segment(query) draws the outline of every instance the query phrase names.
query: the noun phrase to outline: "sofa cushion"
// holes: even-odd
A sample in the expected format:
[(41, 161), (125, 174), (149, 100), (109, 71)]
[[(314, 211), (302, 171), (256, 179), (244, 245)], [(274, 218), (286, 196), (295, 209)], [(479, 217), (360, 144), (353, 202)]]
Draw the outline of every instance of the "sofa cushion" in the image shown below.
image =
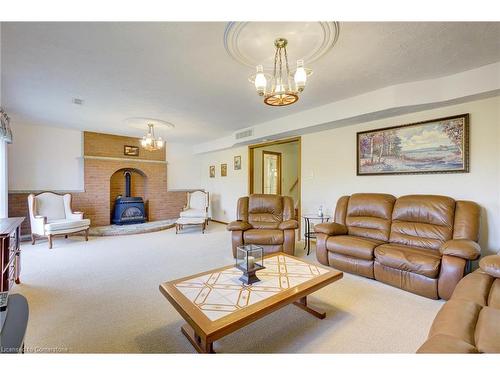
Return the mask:
[(438, 334), (443, 334), (458, 338), (472, 345), (475, 345), (475, 341), (474, 334), (478, 317), (482, 307), (474, 302), (451, 298), (446, 304), (444, 304), (434, 320), (429, 333), (429, 338), (430, 338)]
[(66, 218), (65, 210), (64, 205), (64, 199), (61, 195), (49, 192), (45, 192), (35, 196), (35, 210), (34, 215), (38, 215), (42, 216), (47, 217), (48, 220), (61, 220)]
[(448, 353), (446, 354), (455, 353), (479, 353), (476, 347), (466, 342), (455, 337), (443, 334), (437, 334), (429, 339), (418, 349), (417, 353), (437, 354), (442, 353)]
[(284, 240), (283, 231), (275, 229), (251, 229), (243, 232), (244, 244), (269, 245), (279, 245), (283, 244)]
[(345, 224), (348, 228), (348, 234), (353, 236), (364, 237), (384, 241), (388, 241), (391, 223), (391, 218), (395, 197), (388, 194), (362, 194), (353, 194), (349, 199), (345, 220)]
[(500, 310), (489, 307), (485, 307), (480, 311), (475, 330), (475, 341), (479, 352), (488, 353), (500, 353)]
[(474, 302), (481, 306), (486, 306), (488, 303), (488, 297), (490, 293), (490, 289), (494, 280), (491, 276), (479, 270), (470, 274), (469, 274), (458, 283), (452, 295), (452, 299), (459, 299)]
[(428, 249), (421, 249), (395, 244), (384, 244), (375, 248), (374, 253), (375, 258), (379, 263), (388, 267), (419, 274), (432, 278), (438, 278), (441, 259), (439, 252)]
[(390, 236), (390, 242), (416, 247), (439, 249), (444, 242), (452, 239), (453, 224), (455, 205), (455, 201), (451, 198), (443, 196), (429, 195), (409, 195), (398, 198), (395, 203), (392, 215), (392, 222)]
[(206, 211), (205, 210), (193, 209), (190, 208), (180, 212), (180, 217), (193, 218), (207, 218), (208, 216)]
[(500, 279), (496, 279), (493, 283), (489, 293), (488, 302), (488, 306), (498, 309), (500, 309)]
[(57, 220), (49, 221), (45, 226), (45, 230), (48, 232), (64, 231), (68, 230), (81, 228), (84, 229), (90, 226), (90, 219), (83, 219), (81, 220)]
[(347, 235), (340, 235), (338, 236), (333, 236), (328, 238), (327, 243), (327, 249), (333, 252), (355, 258), (370, 260), (373, 260), (373, 249), (384, 242), (382, 241)]

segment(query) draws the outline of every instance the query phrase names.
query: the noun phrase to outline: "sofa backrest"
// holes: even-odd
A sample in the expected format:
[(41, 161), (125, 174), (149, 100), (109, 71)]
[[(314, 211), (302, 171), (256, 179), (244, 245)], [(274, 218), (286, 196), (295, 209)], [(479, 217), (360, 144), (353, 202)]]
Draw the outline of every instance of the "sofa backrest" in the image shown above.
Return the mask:
[(450, 197), (434, 195), (409, 195), (398, 198), (388, 194), (382, 194), (360, 193), (342, 197), (338, 200), (335, 212), (335, 222), (342, 224), (347, 226), (349, 235), (369, 238), (406, 245), (437, 250), (446, 241), (452, 239), (466, 239), (478, 242), (479, 235), (480, 206), (470, 201), (456, 201)]
[(293, 219), (293, 201), (291, 197), (268, 194), (253, 194), (248, 197), (239, 198), (237, 215), (239, 220), (245, 221), (249, 223), (256, 229), (276, 229), (282, 221)]
[(466, 239), (478, 242), (479, 238), (480, 216), (480, 207), (477, 203), (470, 201), (456, 201), (455, 208), (455, 213), (453, 235), (453, 239)]
[(384, 241), (388, 241), (389, 237), (391, 222), (391, 215), (396, 198), (389, 194), (363, 193), (354, 194), (347, 198), (343, 197), (338, 202), (335, 215), (336, 221), (347, 226), (349, 235), (357, 236)]
[(407, 195), (397, 199), (393, 209), (390, 242), (415, 247), (428, 248), (438, 250), (445, 241), (452, 239), (453, 235), (453, 228), (455, 212), (455, 200), (449, 197), (434, 195)]
[(52, 220), (58, 220), (66, 218), (65, 204), (64, 197), (65, 196), (50, 192), (45, 192), (34, 196), (34, 208), (33, 217), (38, 215), (46, 217), (49, 221)]
[(208, 205), (208, 194), (207, 192), (196, 190), (198, 191), (188, 192), (187, 195), (187, 204), (189, 208), (199, 210), (205, 211), (207, 209)]

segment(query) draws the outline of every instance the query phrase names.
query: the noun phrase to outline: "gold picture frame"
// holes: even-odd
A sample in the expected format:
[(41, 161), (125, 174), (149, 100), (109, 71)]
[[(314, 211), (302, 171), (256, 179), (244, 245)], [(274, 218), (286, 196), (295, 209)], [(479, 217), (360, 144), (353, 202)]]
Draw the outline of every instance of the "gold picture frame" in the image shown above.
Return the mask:
[(420, 174), (443, 173), (469, 173), (469, 113), (459, 115), (423, 121), (414, 123), (371, 130), (357, 133), (357, 176), (384, 175)]
[(213, 166), (209, 166), (209, 177), (211, 178), (215, 178), (215, 165), (211, 165)]
[(227, 164), (221, 164), (221, 177), (226, 177), (227, 175)]
[(128, 145), (124, 145), (124, 155), (127, 156), (139, 156), (139, 147), (135, 146)]
[(241, 155), (237, 155), (239, 156), (234, 156), (234, 170), (241, 170)]

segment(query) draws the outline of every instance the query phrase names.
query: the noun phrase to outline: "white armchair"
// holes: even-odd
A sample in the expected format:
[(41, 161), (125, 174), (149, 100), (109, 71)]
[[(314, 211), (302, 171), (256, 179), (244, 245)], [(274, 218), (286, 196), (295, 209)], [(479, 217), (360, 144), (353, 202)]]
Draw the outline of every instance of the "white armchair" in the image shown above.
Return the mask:
[(45, 192), (37, 195), (31, 194), (28, 197), (28, 203), (31, 227), (32, 244), (34, 245), (37, 237), (47, 237), (49, 242), (49, 249), (52, 249), (52, 237), (63, 235), (67, 238), (69, 234), (85, 231), (85, 240), (88, 241), (88, 232), (90, 225), (90, 219), (83, 219), (83, 212), (72, 212), (71, 205), (71, 194), (66, 194), (62, 195), (50, 192)]
[(183, 210), (179, 213), (181, 218), (204, 218), (207, 225), (208, 225), (208, 217), (209, 197), (209, 193), (201, 190), (197, 190), (195, 191), (187, 193), (187, 203)]

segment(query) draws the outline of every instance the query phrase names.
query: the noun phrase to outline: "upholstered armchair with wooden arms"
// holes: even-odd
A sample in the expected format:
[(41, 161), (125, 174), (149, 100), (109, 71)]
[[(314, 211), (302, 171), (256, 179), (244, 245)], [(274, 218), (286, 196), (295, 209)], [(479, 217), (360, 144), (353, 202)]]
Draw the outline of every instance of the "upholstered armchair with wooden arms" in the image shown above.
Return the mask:
[(292, 198), (284, 196), (265, 194), (254, 194), (247, 197), (243, 197), (238, 200), (237, 215), (237, 220), (228, 224), (227, 229), (232, 232), (232, 245), (233, 257), (236, 257), (237, 247), (246, 244), (254, 244), (263, 247), (265, 253), (270, 253), (282, 251), (293, 256), (295, 248), (295, 231), (298, 227), (298, 223), (295, 219), (294, 214), (294, 207)]
[(185, 218), (201, 218), (205, 219), (205, 224), (208, 225), (208, 217), (209, 197), (209, 193), (201, 190), (197, 190), (195, 191), (187, 193), (187, 201), (186, 205), (180, 213), (180, 217)]
[(52, 249), (52, 240), (54, 236), (66, 236), (79, 232), (85, 232), (85, 239), (88, 240), (88, 232), (90, 224), (90, 219), (83, 219), (83, 212), (73, 212), (71, 208), (71, 194), (66, 194), (62, 195), (50, 192), (45, 192), (37, 195), (31, 194), (28, 197), (28, 205), (30, 218), (32, 243), (34, 245), (37, 237), (47, 237), (49, 242), (49, 249)]

